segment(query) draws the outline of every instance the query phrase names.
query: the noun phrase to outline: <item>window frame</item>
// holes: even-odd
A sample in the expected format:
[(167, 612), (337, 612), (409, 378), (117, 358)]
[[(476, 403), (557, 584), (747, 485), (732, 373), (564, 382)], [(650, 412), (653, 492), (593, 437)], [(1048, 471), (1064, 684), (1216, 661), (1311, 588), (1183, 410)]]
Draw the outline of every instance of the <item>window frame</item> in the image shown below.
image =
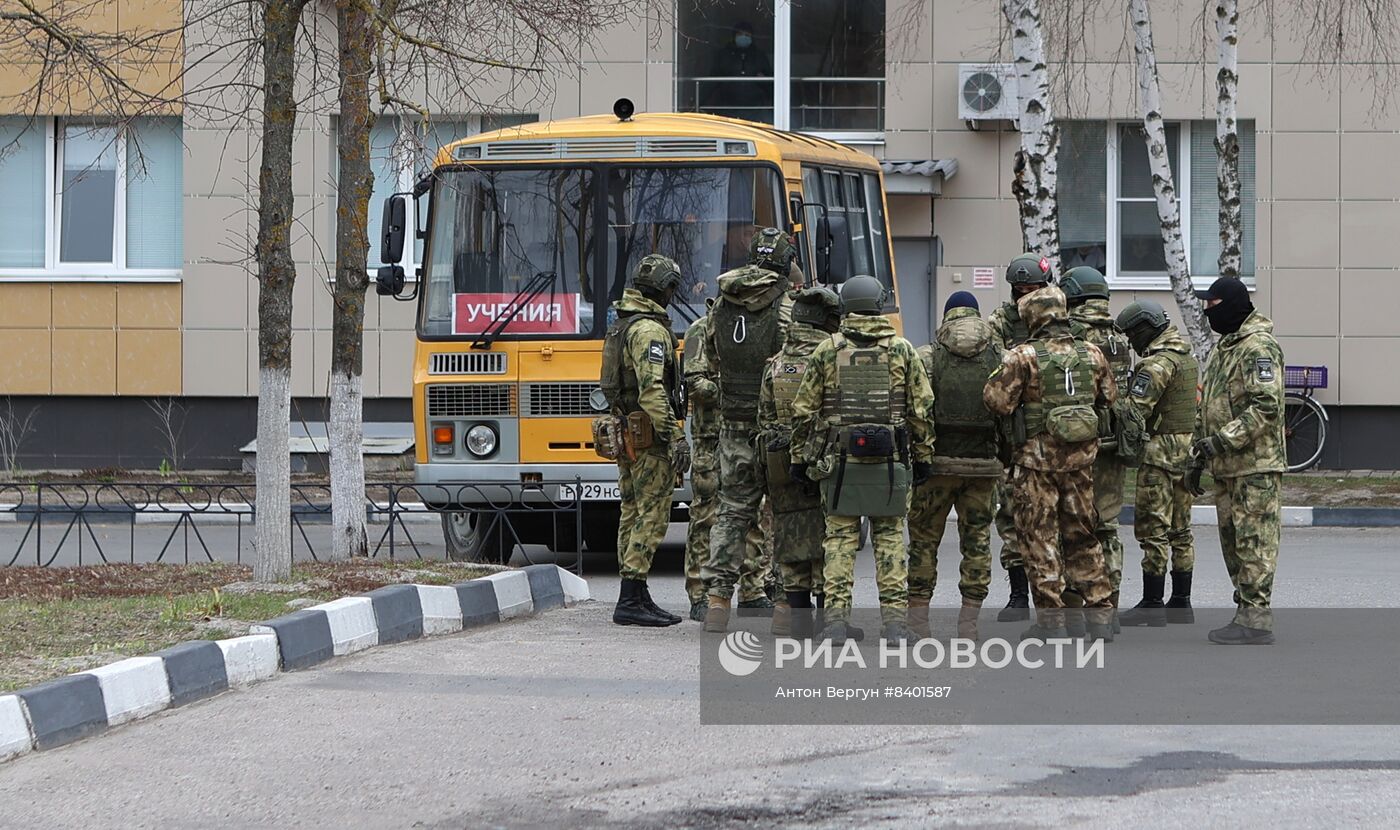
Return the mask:
[(44, 267), (0, 267), (0, 282), (89, 282), (100, 283), (145, 282), (181, 282), (184, 268), (157, 269), (126, 268), (128, 230), (126, 208), (127, 184), (127, 149), (129, 125), (97, 121), (92, 126), (99, 127), (106, 123), (117, 127), (116, 153), (117, 163), (113, 220), (113, 261), (100, 263), (86, 262), (65, 263), (60, 260), (61, 240), (62, 195), (59, 190), (60, 174), (64, 149), (63, 127), (65, 122), (82, 120), (57, 117), (44, 117), (45, 167), (44, 213), (45, 217)]

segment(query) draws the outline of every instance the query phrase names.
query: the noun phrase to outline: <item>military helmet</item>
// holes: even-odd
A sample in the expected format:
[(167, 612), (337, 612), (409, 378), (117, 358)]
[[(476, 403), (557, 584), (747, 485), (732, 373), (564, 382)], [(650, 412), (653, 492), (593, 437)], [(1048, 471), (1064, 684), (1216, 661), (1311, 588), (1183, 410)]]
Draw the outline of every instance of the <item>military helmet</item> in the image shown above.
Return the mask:
[(1157, 301), (1144, 299), (1129, 304), (1118, 316), (1116, 321), (1118, 328), (1127, 335), (1134, 349), (1141, 354), (1170, 324), (1166, 311)]
[(1027, 252), (1017, 256), (1008, 266), (1005, 273), (1006, 280), (1010, 285), (1039, 284), (1052, 284), (1054, 280), (1049, 260), (1036, 254)]
[(846, 280), (840, 290), (841, 311), (843, 315), (854, 313), (877, 314), (882, 313), (888, 292), (884, 285), (875, 277), (867, 275), (856, 275)]
[(768, 227), (759, 231), (753, 236), (750, 247), (749, 263), (775, 272), (787, 278), (790, 266), (796, 255), (797, 251), (790, 238), (784, 231), (774, 227)]
[(651, 254), (641, 260), (632, 281), (632, 287), (660, 294), (679, 287), (681, 280), (681, 274), (677, 265), (671, 258), (658, 254)]
[(792, 321), (820, 328), (828, 326), (840, 316), (841, 300), (835, 292), (825, 287), (810, 287), (796, 293), (792, 310)]
[(1070, 306), (1074, 306), (1090, 299), (1110, 299), (1110, 290), (1105, 278), (1097, 269), (1089, 266), (1077, 266), (1066, 272), (1059, 282)]

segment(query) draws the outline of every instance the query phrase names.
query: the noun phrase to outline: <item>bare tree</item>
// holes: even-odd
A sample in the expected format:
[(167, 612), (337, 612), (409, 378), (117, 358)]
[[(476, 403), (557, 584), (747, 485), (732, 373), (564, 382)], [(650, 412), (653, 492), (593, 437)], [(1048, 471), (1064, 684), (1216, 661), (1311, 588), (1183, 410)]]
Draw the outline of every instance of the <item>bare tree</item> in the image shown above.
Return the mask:
[(1047, 257), (1055, 271), (1059, 272), (1059, 252), (1057, 185), (1057, 161), (1059, 134), (1051, 109), (1049, 76), (1046, 61), (1045, 40), (1041, 23), (1040, 0), (1001, 0), (1002, 11), (1011, 28), (1011, 42), (1014, 65), (1016, 69), (1019, 106), (1020, 147), (1015, 157), (1013, 192), (1018, 200), (1024, 249)]
[(147, 400), (146, 405), (156, 419), (157, 430), (163, 445), (170, 472), (178, 473), (181, 469), (184, 455), (182, 440), (187, 412), (187, 407), (170, 397)]
[(19, 456), (25, 442), (33, 430), (33, 422), (39, 410), (38, 406), (32, 406), (22, 415), (16, 411), (12, 399), (6, 397), (4, 410), (0, 410), (0, 472), (11, 475), (19, 472)]

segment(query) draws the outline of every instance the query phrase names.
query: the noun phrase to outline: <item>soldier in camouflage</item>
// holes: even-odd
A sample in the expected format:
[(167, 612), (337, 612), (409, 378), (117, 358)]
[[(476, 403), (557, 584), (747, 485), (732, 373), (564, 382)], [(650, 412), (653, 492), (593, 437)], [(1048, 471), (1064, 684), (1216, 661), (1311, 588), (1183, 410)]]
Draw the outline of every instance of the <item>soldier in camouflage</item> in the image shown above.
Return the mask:
[(870, 517), (884, 639), (901, 640), (911, 636), (907, 626), (907, 556), (903, 530), (911, 483), (922, 483), (930, 474), (935, 442), (931, 417), (934, 400), (927, 376), (911, 343), (899, 336), (882, 312), (888, 292), (875, 277), (855, 276), (845, 282), (840, 296), (844, 317), (839, 333), (813, 351), (793, 402), (792, 479), (809, 478), (820, 483), (825, 514), (824, 545), (827, 622), (820, 636), (838, 644), (859, 636), (850, 624), (853, 573), (861, 516)]
[[(701, 577), (702, 568), (709, 555), (711, 536), (718, 506), (719, 476), (718, 442), (719, 438), (718, 392), (704, 347), (709, 323), (709, 315), (702, 315), (685, 332), (684, 378), (691, 412), (690, 426), (693, 457), (691, 476), (693, 498), (690, 506), (685, 558), (685, 588), (691, 603), (690, 619), (703, 623), (708, 602), (705, 584)], [(760, 523), (750, 527), (745, 533), (745, 552), (740, 569), (739, 592), (741, 601), (756, 599), (764, 593), (765, 567), (770, 559), (768, 541)]]
[(1075, 339), (1070, 332), (1064, 293), (1051, 285), (1023, 297), (1018, 304), (1019, 317), (1025, 320), (1032, 340), (1005, 352), (1002, 362), (985, 387), (984, 402), (993, 414), (1016, 418), (1013, 484), (1017, 530), (1035, 602), (1037, 621), (1022, 636), (1042, 639), (1067, 636), (1065, 600), (1072, 597), (1087, 607), (1088, 635), (1095, 639), (1112, 640), (1110, 588), (1096, 531), (1091, 469), (1098, 451), (1098, 411), (1112, 404), (1118, 395), (1108, 362), (1096, 346)]
[[(797, 252), (788, 236), (777, 228), (766, 228), (757, 234), (751, 247), (750, 264), (719, 276), (720, 298), (709, 311), (710, 326), (704, 347), (719, 390), (719, 414), (720, 506), (711, 539), (710, 554), (702, 573), (708, 592), (705, 632), (724, 632), (727, 628), (733, 593), (739, 578), (745, 531), (758, 522), (765, 490), (758, 448), (758, 399), (765, 364), (781, 348), (786, 328), (783, 321), (790, 266)], [(746, 601), (741, 597), (740, 608), (773, 608), (772, 602), (765, 598)]]
[(991, 563), (990, 533), (996, 509), (996, 492), (1004, 471), (997, 457), (997, 422), (981, 401), (986, 380), (1001, 362), (1002, 348), (988, 325), (981, 319), (975, 296), (960, 290), (949, 297), (934, 344), (917, 349), (935, 395), (934, 421), (938, 434), (930, 479), (914, 488), (909, 517), (909, 627), (922, 637), (930, 636), (928, 610), (937, 579), (937, 553), (951, 508), (956, 507), (961, 558), (959, 588), (962, 600), (958, 621), (958, 637), (977, 639), (977, 614), (988, 594)]
[[(988, 322), (1004, 351), (1026, 342), (1030, 335), (1016, 305), (1019, 299), (1052, 283), (1054, 278), (1048, 259), (1031, 253), (1023, 253), (1012, 260), (1005, 273), (1006, 280), (1011, 286), (1012, 298), (993, 311)], [(999, 505), (995, 520), (998, 533), (1002, 541), (1000, 561), (1007, 573), (1011, 588), (1009, 602), (996, 618), (1000, 622), (1029, 619), (1029, 595), (1025, 568), (1020, 546), (1017, 540), (1011, 489), (1009, 481), (998, 486)]]
[(647, 443), (627, 430), (626, 451), (617, 458), (621, 507), (617, 548), (621, 581), (620, 597), (612, 618), (619, 625), (664, 626), (679, 623), (682, 619), (656, 606), (647, 589), (647, 578), (656, 549), (667, 531), (676, 479), (690, 467), (690, 450), (680, 423), (680, 388), (675, 339), (666, 310), (682, 280), (675, 262), (661, 255), (649, 255), (641, 261), (631, 283), (615, 307), (617, 318), (607, 333), (600, 381), (612, 413), (623, 418), (642, 412), (652, 438)]
[[(1071, 328), (1073, 335), (1097, 346), (1108, 361), (1116, 384), (1120, 390), (1127, 388), (1132, 369), (1130, 345), (1123, 333), (1118, 330), (1109, 309), (1110, 291), (1104, 276), (1092, 267), (1080, 266), (1068, 270), (1060, 282), (1068, 303)], [(1098, 520), (1096, 535), (1099, 539), (1113, 593), (1110, 600), (1117, 609), (1123, 566), (1123, 548), (1119, 533), (1119, 519), (1123, 506), (1127, 464), (1119, 455), (1116, 447), (1101, 446), (1092, 471)]]
[(1270, 320), (1252, 306), (1246, 287), (1236, 278), (1220, 278), (1205, 292), (1206, 313), (1213, 330), (1222, 336), (1205, 370), (1201, 400), (1192, 447), (1193, 464), (1186, 481), (1193, 493), (1201, 494), (1200, 475), (1208, 468), (1214, 478), (1220, 540), (1226, 566), (1234, 586), (1237, 612), (1231, 623), (1209, 633), (1210, 641), (1221, 644), (1272, 644), (1274, 640), (1271, 599), (1280, 535), (1280, 494), (1282, 474), (1285, 469), (1283, 356)]
[[(1164, 308), (1153, 300), (1141, 300), (1126, 307), (1116, 320), (1142, 359), (1125, 389), (1127, 399), (1144, 417), (1149, 437), (1146, 451), (1137, 472), (1134, 534), (1142, 549), (1143, 598), (1134, 608), (1120, 615), (1123, 625), (1165, 626), (1169, 622), (1188, 623), (1195, 622), (1190, 600), (1194, 557), (1191, 517), (1192, 498), (1185, 484), (1196, 412), (1198, 365), (1187, 343), (1170, 323)], [(1169, 561), (1172, 581), (1171, 598), (1164, 604), (1165, 581)]]
[(783, 349), (768, 362), (760, 391), (759, 418), (768, 488), (768, 502), (772, 505), (774, 553), (786, 602), (779, 602), (773, 616), (773, 634), (803, 636), (810, 631), (814, 595), (821, 604), (823, 589), (823, 554), (824, 520), (819, 492), (810, 478), (796, 481), (789, 477), (793, 401), (813, 351), (840, 328), (840, 301), (831, 289), (816, 287), (797, 292)]

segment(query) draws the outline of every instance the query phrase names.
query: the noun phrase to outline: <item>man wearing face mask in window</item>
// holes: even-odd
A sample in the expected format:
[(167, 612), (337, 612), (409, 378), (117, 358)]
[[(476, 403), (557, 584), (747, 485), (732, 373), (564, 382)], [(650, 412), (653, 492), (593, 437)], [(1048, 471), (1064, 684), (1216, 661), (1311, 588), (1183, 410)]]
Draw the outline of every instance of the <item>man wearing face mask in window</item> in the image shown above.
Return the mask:
[(1223, 277), (1215, 281), (1204, 296), (1210, 327), (1222, 336), (1204, 371), (1201, 401), (1191, 451), (1193, 462), (1186, 479), (1187, 486), (1196, 496), (1205, 493), (1199, 480), (1207, 467), (1214, 478), (1220, 540), (1225, 563), (1235, 589), (1237, 612), (1231, 623), (1208, 634), (1211, 641), (1220, 644), (1273, 644), (1271, 597), (1280, 537), (1280, 494), (1282, 473), (1286, 469), (1283, 416), (1283, 357), (1270, 320), (1253, 308), (1246, 288), (1238, 279)]
[[(710, 72), (712, 77), (768, 79), (773, 76), (770, 58), (755, 42), (752, 25), (744, 20), (735, 25), (731, 40), (715, 53)], [(771, 85), (756, 81), (741, 81), (735, 80), (711, 85), (712, 93), (707, 96), (706, 104), (712, 109), (724, 110), (722, 114), (758, 121), (765, 120), (771, 116)]]

